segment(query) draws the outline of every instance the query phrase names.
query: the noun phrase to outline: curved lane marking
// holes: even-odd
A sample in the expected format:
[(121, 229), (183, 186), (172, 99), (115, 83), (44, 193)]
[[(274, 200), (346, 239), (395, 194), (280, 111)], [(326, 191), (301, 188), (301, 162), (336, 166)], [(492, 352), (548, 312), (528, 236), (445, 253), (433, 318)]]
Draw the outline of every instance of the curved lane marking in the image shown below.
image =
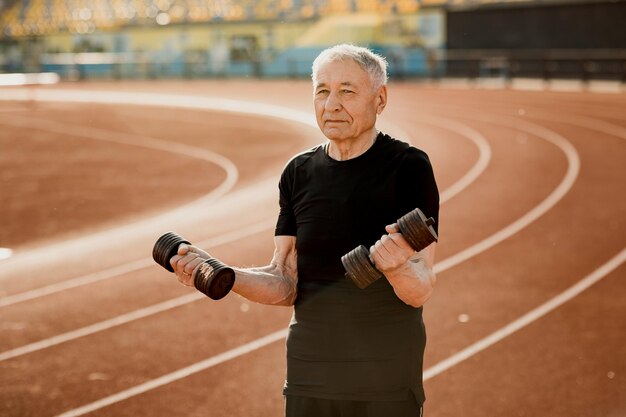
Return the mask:
[(444, 360), (425, 370), (423, 376), (424, 381), (432, 378), (436, 376), (493, 345), (544, 316), (575, 297), (609, 274), (616, 269), (626, 261), (626, 247), (612, 258), (589, 275), (585, 277), (561, 293), (503, 327)]
[(626, 139), (626, 128), (597, 118), (587, 117), (589, 116), (576, 115), (574, 119), (564, 117), (551, 113), (549, 116), (544, 113), (539, 114), (527, 114), (529, 117), (543, 120), (554, 121), (561, 123), (582, 127), (604, 133), (610, 136), (614, 136), (622, 139)]
[(435, 273), (442, 272), (490, 248), (514, 235), (546, 213), (560, 201), (569, 191), (575, 182), (580, 171), (580, 157), (572, 144), (560, 135), (553, 131), (533, 123), (506, 116), (499, 116), (498, 118), (488, 117), (472, 117), (473, 120), (479, 120), (507, 127), (512, 127), (544, 139), (558, 148), (566, 155), (568, 166), (565, 176), (559, 184), (549, 195), (535, 207), (512, 223), (487, 238), (456, 254), (445, 259), (434, 266)]
[(267, 335), (227, 351), (171, 373), (149, 381), (83, 406), (67, 411), (55, 417), (77, 417), (122, 401), (168, 384), (225, 362), (236, 358), (281, 340), (285, 338), (288, 330), (284, 329)]
[[(470, 186), (486, 169), (490, 162), (492, 154), (490, 145), (484, 136), (476, 130), (465, 124), (449, 118), (431, 115), (426, 116), (420, 115), (413, 119), (420, 124), (429, 125), (458, 134), (460, 136), (470, 140), (477, 148), (479, 153), (479, 157), (472, 167), (460, 178), (440, 193), (440, 203), (444, 203), (460, 193)], [(394, 132), (412, 142), (412, 135), (395, 123), (384, 120), (381, 125), (388, 126), (390, 131)]]
[(420, 123), (427, 124), (448, 130), (453, 132), (472, 141), (479, 151), (479, 158), (469, 171), (462, 177), (453, 184), (441, 192), (440, 197), (441, 204), (445, 202), (457, 195), (470, 186), (473, 182), (479, 178), (489, 165), (492, 154), (491, 148), (487, 140), (481, 133), (470, 127), (453, 119), (432, 115), (427, 116), (429, 117), (423, 119), (419, 117), (417, 119)]
[(0, 124), (9, 125), (15, 127), (40, 130), (66, 135), (144, 148), (162, 151), (211, 162), (224, 170), (226, 174), (225, 180), (209, 193), (189, 204), (194, 206), (199, 202), (211, 201), (229, 192), (234, 186), (238, 179), (238, 169), (232, 161), (222, 155), (207, 149), (179, 143), (174, 143), (164, 140), (137, 134), (120, 132), (98, 128), (29, 117), (29, 118), (12, 117), (9, 121), (0, 119)]

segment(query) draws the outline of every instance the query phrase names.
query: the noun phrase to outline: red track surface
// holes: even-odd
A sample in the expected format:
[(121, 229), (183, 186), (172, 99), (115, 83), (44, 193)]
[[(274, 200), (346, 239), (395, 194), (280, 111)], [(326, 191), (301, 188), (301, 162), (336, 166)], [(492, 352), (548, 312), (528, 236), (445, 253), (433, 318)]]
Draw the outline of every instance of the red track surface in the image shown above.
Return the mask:
[[(291, 309), (254, 305), (233, 294), (218, 303), (197, 297), (149, 259), (153, 242), (164, 231), (173, 230), (204, 244), (223, 261), (239, 265), (265, 264), (272, 254), (272, 227), (277, 211), (276, 179), (290, 155), (324, 140), (316, 130), (291, 121), (233, 113), (135, 105), (58, 103), (33, 100), (0, 102), (0, 184), (2, 192), (0, 246), (14, 248), (15, 257), (0, 262), (0, 416), (56, 416), (121, 392), (125, 395), (95, 406), (92, 416), (281, 416), (285, 350), (279, 334), (273, 342), (136, 395), (127, 390), (286, 328)], [(611, 417), (626, 416), (625, 280), (626, 210), (624, 166), (626, 162), (626, 95), (442, 89), (405, 84), (390, 85), (390, 102), (380, 126), (430, 153), (444, 202), (441, 207), (438, 288), (424, 310), (429, 339), (427, 347), (426, 416), (492, 416)], [(60, 85), (41, 89), (2, 90), (31, 92), (64, 90), (128, 91), (235, 99), (276, 105), (313, 114), (308, 83), (223, 81)], [(185, 213), (152, 223), (136, 223), (140, 219), (161, 214), (201, 197), (226, 180), (225, 171), (216, 164), (170, 152), (183, 144), (216, 152), (231, 160), (238, 169), (238, 181), (226, 195), (190, 206)], [(518, 319), (590, 276), (592, 284), (520, 323)], [(445, 193), (480, 161), (489, 163), (454, 195)], [(471, 350), (461, 359), (456, 354), (511, 324), (520, 325)], [(168, 143), (161, 150), (135, 146), (147, 137)], [(178, 306), (164, 306), (158, 311), (150, 306), (183, 296)], [(447, 367), (434, 367), (450, 358), (460, 359)], [(595, 271), (613, 259), (606, 270)]]

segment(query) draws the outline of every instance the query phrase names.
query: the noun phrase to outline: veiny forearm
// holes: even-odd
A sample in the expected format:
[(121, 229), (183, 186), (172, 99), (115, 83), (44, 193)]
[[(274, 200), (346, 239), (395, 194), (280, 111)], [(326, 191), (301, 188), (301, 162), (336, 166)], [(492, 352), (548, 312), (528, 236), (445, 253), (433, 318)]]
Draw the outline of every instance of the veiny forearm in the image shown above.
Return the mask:
[(436, 281), (436, 277), (432, 269), (428, 267), (424, 260), (416, 259), (406, 261), (406, 264), (392, 271), (388, 271), (384, 274), (393, 287), (396, 294), (403, 302), (416, 308), (422, 306), (430, 297), (433, 293)]
[(297, 294), (297, 285), (292, 273), (285, 268), (275, 264), (272, 264), (264, 267), (250, 268), (234, 268), (236, 275), (235, 283), (233, 287), (234, 292), (254, 302), (271, 305), (277, 305), (288, 306), (293, 305)]

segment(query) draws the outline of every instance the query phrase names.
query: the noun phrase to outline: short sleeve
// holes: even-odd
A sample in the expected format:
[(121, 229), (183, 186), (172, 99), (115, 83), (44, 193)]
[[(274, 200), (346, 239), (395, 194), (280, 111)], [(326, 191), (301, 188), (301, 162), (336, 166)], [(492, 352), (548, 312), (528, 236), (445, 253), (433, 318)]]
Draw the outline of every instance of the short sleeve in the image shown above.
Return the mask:
[(406, 213), (418, 207), (427, 217), (431, 217), (435, 220), (434, 229), (438, 234), (439, 218), (439, 194), (432, 167), (429, 159), (426, 153), (414, 147), (410, 147), (407, 151), (400, 168), (400, 203)]
[(293, 182), (294, 178), (293, 173), (294, 165), (292, 160), (285, 168), (280, 178), (279, 185), (279, 203), (280, 209), (275, 231), (275, 236), (287, 235), (290, 236), (296, 236), (296, 222), (292, 202)]

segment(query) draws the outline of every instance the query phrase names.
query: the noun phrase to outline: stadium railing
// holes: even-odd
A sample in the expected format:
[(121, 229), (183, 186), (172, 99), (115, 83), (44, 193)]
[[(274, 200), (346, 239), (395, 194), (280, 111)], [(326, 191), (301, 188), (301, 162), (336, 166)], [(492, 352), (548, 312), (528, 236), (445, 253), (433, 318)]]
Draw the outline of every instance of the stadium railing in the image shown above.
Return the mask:
[[(519, 78), (596, 80), (612, 80), (626, 82), (626, 50), (598, 49), (588, 50), (430, 50), (419, 48), (388, 48), (383, 45), (371, 47), (386, 57), (389, 63), (389, 73), (393, 79), (414, 78), (496, 78), (504, 80)], [(36, 71), (57, 73), (63, 79), (75, 80), (84, 79), (144, 79), (177, 78), (248, 77), (272, 78), (279, 77), (301, 78), (310, 76), (311, 63), (322, 48), (293, 48), (279, 53), (267, 53), (263, 51), (247, 60), (215, 59), (206, 51), (190, 51), (173, 54), (165, 54), (161, 52), (125, 53), (78, 53), (42, 54), (39, 58), (39, 67)], [(0, 72), (10, 72), (4, 64), (0, 61)]]

